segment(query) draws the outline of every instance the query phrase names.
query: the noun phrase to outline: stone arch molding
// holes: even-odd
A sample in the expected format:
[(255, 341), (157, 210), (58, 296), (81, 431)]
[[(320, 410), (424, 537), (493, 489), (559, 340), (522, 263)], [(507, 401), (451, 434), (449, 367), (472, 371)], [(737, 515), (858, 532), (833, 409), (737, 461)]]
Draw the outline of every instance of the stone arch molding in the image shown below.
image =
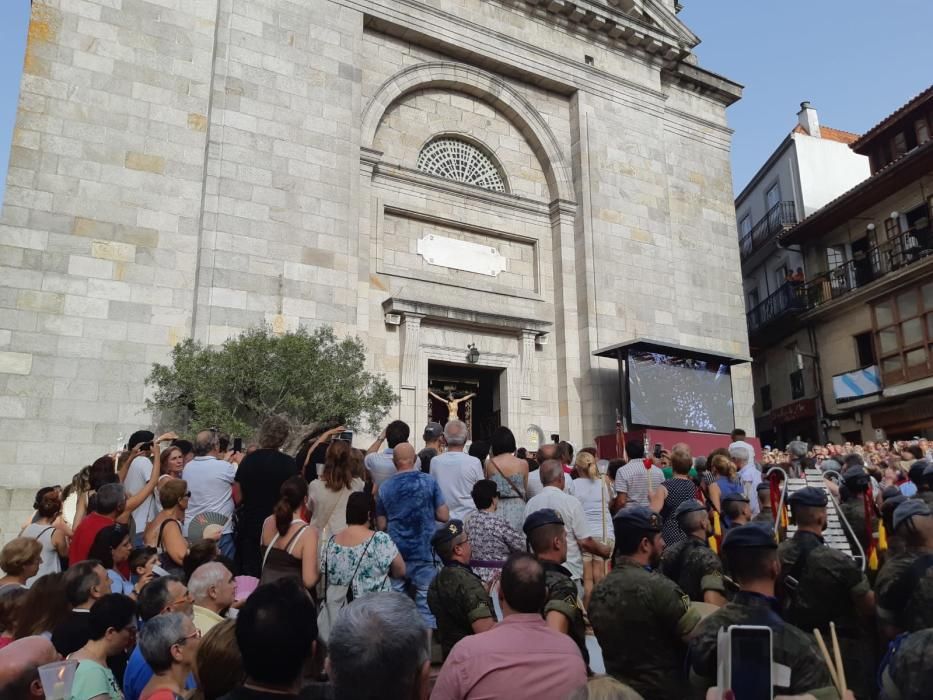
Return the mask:
[(557, 140), (549, 126), (529, 101), (495, 75), (468, 65), (450, 62), (429, 62), (415, 65), (401, 70), (383, 84), (365, 108), (361, 128), (361, 143), (364, 148), (372, 149), (378, 127), (390, 106), (405, 95), (418, 90), (441, 88), (463, 92), (483, 101), (503, 113), (519, 130), (527, 140), (544, 170), (552, 200), (574, 201), (574, 191), (567, 166)]

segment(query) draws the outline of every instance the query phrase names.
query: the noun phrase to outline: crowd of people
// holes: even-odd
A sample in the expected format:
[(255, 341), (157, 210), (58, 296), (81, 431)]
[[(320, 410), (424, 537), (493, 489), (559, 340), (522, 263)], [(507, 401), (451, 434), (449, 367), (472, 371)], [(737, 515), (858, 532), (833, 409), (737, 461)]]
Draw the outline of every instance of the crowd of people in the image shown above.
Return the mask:
[[(34, 516), (0, 553), (0, 694), (1, 699), (110, 700), (378, 698), (660, 698), (717, 697), (718, 631), (731, 625), (759, 625), (772, 629), (775, 692), (794, 696), (910, 699), (924, 697), (933, 671), (933, 475), (926, 441), (756, 449), (736, 430), (728, 446), (698, 457), (683, 443), (648, 454), (641, 440), (628, 441), (621, 458), (602, 459), (596, 449), (559, 441), (531, 452), (518, 448), (511, 430), (500, 426), (487, 441), (471, 441), (466, 424), (456, 419), (424, 427), (424, 449), (415, 451), (407, 423), (394, 420), (365, 452), (352, 445), (352, 434), (338, 426), (307, 437), (294, 457), (281, 450), (289, 435), (288, 421), (273, 415), (263, 422), (255, 443), (244, 448), (216, 429), (200, 431), (190, 442), (172, 433), (135, 432), (123, 453), (103, 456), (80, 471), (66, 488), (47, 486), (36, 493)], [(823, 543), (830, 498), (839, 502), (867, 565)], [(822, 660), (813, 633), (838, 631), (849, 690)], [(780, 500), (782, 480), (814, 468), (824, 470), (827, 488), (803, 488)], [(68, 689), (41, 682), (38, 669), (63, 658), (74, 672)]]

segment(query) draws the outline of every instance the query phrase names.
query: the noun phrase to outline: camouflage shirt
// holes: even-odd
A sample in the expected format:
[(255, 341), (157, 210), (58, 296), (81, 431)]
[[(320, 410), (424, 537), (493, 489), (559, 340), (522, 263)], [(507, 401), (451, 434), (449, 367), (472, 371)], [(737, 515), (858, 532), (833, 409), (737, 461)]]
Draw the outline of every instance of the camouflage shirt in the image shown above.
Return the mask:
[(619, 556), (612, 571), (595, 587), (588, 611), (590, 621), (602, 650), (607, 673), (629, 685), (644, 697), (654, 700), (680, 700), (688, 695), (683, 659), (686, 646), (680, 639), (691, 632), (700, 619), (699, 613), (690, 607), (689, 599), (675, 583), (658, 573), (652, 572), (628, 558)]
[[(778, 550), (784, 576), (791, 574), (798, 580), (794, 589), (785, 582), (783, 606), (785, 619), (810, 635), (817, 628), (829, 637), (830, 622), (834, 622), (838, 632), (845, 673), (850, 687), (858, 698), (869, 698), (876, 683), (872, 673), (876, 664), (871, 650), (872, 642), (855, 608), (855, 603), (870, 592), (870, 585), (853, 558), (824, 544), (822, 537), (810, 532), (798, 531), (793, 539), (784, 541)], [(804, 551), (808, 551), (802, 566), (798, 565)]]
[(926, 629), (911, 634), (903, 640), (893, 653), (889, 663), (882, 676), (882, 689), (886, 700), (924, 700), (930, 696), (930, 689), (933, 685), (933, 647), (933, 629)]
[(589, 656), (586, 646), (586, 638), (585, 623), (582, 606), (578, 598), (578, 592), (576, 584), (571, 577), (571, 573), (561, 565), (546, 561), (540, 561), (544, 569), (547, 591), (547, 601), (543, 611), (545, 618), (549, 612), (554, 611), (561, 613), (568, 619), (569, 626), (568, 633), (580, 650), (585, 663), (589, 666)]
[(830, 621), (835, 622), (840, 634), (857, 635), (857, 621), (853, 602), (871, 591), (868, 581), (852, 557), (824, 545), (822, 537), (810, 532), (798, 531), (792, 539), (784, 541), (779, 548), (779, 556), (782, 567), (782, 574), (786, 576), (792, 572), (804, 548), (816, 545), (808, 554), (802, 571), (797, 573), (798, 585), (794, 591), (788, 589), (784, 597), (783, 608), (786, 619), (801, 629), (808, 631), (817, 628), (827, 633)]
[(703, 596), (706, 591), (715, 591), (725, 596), (726, 591), (723, 579), (723, 569), (721, 560), (704, 541), (692, 537), (686, 541), (677, 543), (665, 549), (659, 568), (662, 573), (676, 583), (689, 596), (692, 601), (703, 602)]
[(765, 523), (774, 526), (774, 516), (770, 507), (763, 506), (758, 514), (753, 517), (751, 522), (758, 523)]
[(933, 556), (913, 550), (909, 550), (889, 558), (879, 572), (875, 584), (879, 619), (884, 623), (906, 631), (913, 631), (933, 627), (933, 566), (927, 566), (929, 560), (917, 563), (920, 558)]
[[(866, 530), (865, 508), (864, 502), (860, 496), (853, 496), (840, 504), (840, 509), (851, 527), (858, 541), (867, 554), (868, 551), (869, 539)], [(851, 539), (848, 529), (843, 527), (848, 539)], [(876, 523), (873, 523), (873, 530), (877, 527)], [(852, 542), (853, 550), (857, 549)]]
[(717, 672), (718, 630), (734, 625), (751, 625), (766, 626), (772, 629), (773, 658), (775, 663), (790, 667), (790, 686), (775, 686), (775, 695), (781, 694), (796, 695), (830, 687), (832, 683), (827, 667), (821, 660), (820, 651), (811, 637), (792, 625), (783, 621), (775, 610), (777, 603), (776, 599), (745, 591), (739, 591), (731, 602), (702, 621), (695, 636), (690, 642), (688, 659), (691, 670), (704, 689), (716, 685)]
[(494, 617), (493, 608), (489, 597), (479, 577), (468, 567), (456, 562), (451, 562), (444, 566), (431, 583), (428, 592), (428, 605), (437, 622), (437, 636), (445, 659), (451, 649), (460, 639), (473, 634), (472, 624), (478, 620)]

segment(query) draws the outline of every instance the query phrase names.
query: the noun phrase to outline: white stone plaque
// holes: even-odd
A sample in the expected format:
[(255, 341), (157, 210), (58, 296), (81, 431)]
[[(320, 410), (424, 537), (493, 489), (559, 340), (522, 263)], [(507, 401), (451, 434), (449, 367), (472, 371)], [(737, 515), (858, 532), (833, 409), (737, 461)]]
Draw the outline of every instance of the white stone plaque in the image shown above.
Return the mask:
[(507, 269), (507, 259), (501, 255), (495, 247), (429, 234), (417, 242), (417, 251), (429, 264), (491, 276), (496, 276)]

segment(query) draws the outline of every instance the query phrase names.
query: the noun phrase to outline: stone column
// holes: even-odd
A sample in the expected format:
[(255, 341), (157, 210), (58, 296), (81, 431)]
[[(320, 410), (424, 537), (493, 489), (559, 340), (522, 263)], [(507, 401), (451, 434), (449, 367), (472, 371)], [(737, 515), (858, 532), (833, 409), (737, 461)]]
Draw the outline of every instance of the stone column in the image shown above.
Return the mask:
[(412, 443), (423, 426), (424, 420), (423, 410), (424, 402), (424, 396), (419, 396), (418, 385), (419, 374), (421, 365), (420, 358), (420, 343), (422, 314), (406, 312), (403, 317), (400, 333), (400, 411), (401, 419), (408, 423), (412, 431)]
[(535, 368), (535, 340), (538, 332), (532, 330), (522, 329), (519, 340), (521, 381), (520, 382), (520, 399), (531, 399)]
[(356, 253), (350, 257), (350, 268), (356, 272), (355, 282), (357, 289), (356, 325), (359, 333), (368, 333), (374, 331), (370, 327), (370, 323), (379, 328), (381, 319), (370, 317), (370, 277), (375, 266), (375, 261), (373, 257), (372, 236), (381, 213), (381, 203), (373, 195), (372, 183), (374, 172), (381, 160), (382, 152), (366, 147), (360, 148), (358, 201), (359, 205), (359, 221), (356, 241), (351, 246), (351, 251)]
[(577, 381), (580, 373), (579, 317), (577, 309), (576, 253), (575, 249), (574, 222), (577, 207), (574, 203), (556, 199), (550, 207), (555, 308), (555, 348), (558, 372), (559, 432), (570, 440), (582, 441), (582, 405)]

